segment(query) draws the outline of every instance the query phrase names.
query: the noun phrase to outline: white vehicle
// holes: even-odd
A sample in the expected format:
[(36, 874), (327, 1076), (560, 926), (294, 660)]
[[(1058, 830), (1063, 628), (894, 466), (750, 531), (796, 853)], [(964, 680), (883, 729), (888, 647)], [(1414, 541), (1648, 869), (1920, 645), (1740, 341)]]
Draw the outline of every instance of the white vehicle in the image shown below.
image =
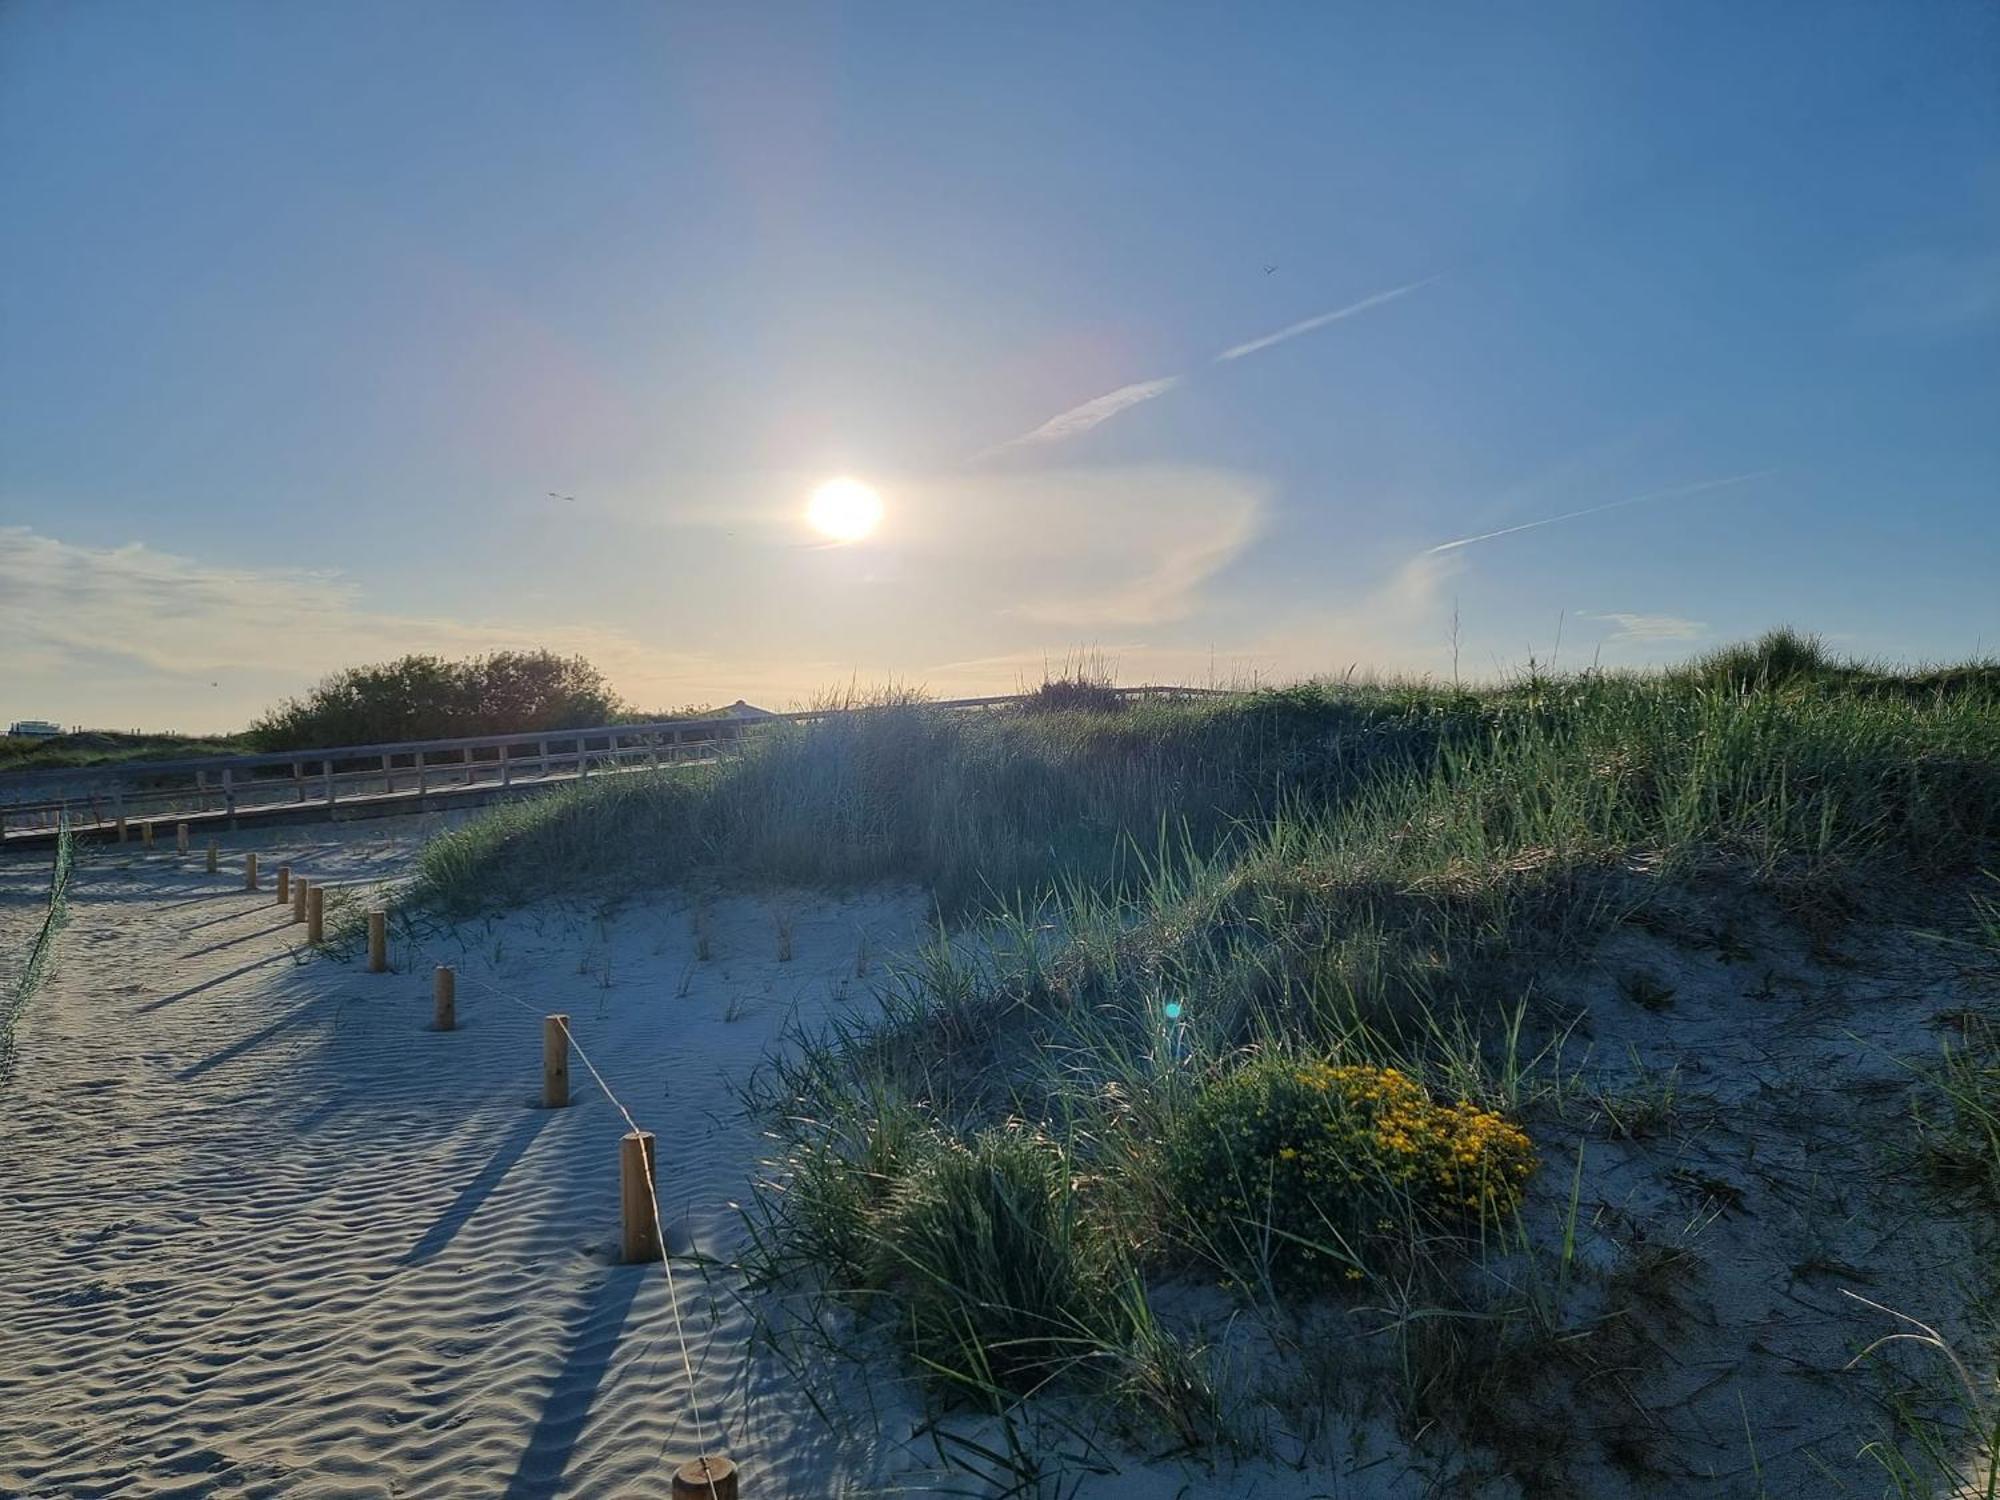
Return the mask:
[(50, 721), (32, 720), (21, 720), (11, 724), (7, 732), (10, 736), (30, 738), (47, 738), (60, 736), (63, 732), (59, 725)]

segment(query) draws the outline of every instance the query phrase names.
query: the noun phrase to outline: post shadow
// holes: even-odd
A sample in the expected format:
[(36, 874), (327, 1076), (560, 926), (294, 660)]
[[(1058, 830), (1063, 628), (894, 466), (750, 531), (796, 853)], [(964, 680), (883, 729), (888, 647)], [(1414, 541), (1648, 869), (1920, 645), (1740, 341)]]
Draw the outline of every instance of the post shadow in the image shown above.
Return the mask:
[(468, 1183), (405, 1255), (403, 1265), (418, 1265), (437, 1255), (447, 1246), (482, 1203), (496, 1189), (555, 1113), (540, 1109), (521, 1111), (521, 1117), (495, 1150), (488, 1162)]
[(256, 970), (290, 958), (291, 954), (287, 951), (267, 956), (201, 982), (169, 995), (149, 1002), (137, 1008), (140, 1014), (157, 1010)]
[(257, 1032), (242, 1038), (208, 1057), (180, 1071), (176, 1076), (179, 1081), (189, 1082), (217, 1066), (255, 1048), (278, 1034), (303, 1024), (309, 1016), (308, 1008), (300, 1007)]
[(544, 1401), (543, 1408), (504, 1494), (504, 1500), (548, 1500), (560, 1492), (562, 1480), (596, 1394), (620, 1342), (627, 1316), (641, 1284), (652, 1268), (644, 1265), (610, 1266), (597, 1288), (574, 1312), (564, 1333), (564, 1361)]

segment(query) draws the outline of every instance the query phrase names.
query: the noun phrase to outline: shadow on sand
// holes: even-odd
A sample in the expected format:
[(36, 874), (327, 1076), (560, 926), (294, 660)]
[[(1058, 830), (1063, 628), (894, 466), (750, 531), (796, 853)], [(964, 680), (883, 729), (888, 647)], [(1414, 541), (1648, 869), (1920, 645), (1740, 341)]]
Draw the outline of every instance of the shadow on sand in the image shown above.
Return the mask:
[(404, 1257), (403, 1265), (419, 1265), (436, 1255), (448, 1245), (471, 1216), (501, 1182), (556, 1112), (542, 1109), (524, 1111), (520, 1120), (499, 1145), (486, 1165), (471, 1180)]
[(545, 1399), (543, 1410), (504, 1494), (506, 1500), (546, 1500), (557, 1493), (595, 1396), (620, 1341), (628, 1313), (650, 1268), (642, 1265), (609, 1267), (597, 1287), (574, 1311), (564, 1331), (564, 1362)]

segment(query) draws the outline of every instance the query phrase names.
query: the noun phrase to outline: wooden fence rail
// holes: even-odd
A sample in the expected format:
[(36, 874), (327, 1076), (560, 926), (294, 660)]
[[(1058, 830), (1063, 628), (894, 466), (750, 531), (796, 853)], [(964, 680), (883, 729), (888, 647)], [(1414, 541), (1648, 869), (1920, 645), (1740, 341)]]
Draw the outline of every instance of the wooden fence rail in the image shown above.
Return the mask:
[[(883, 710), (866, 708), (691, 716), (634, 724), (108, 765), (73, 769), (0, 773), (0, 839), (47, 840), (67, 812), (74, 833), (102, 835), (165, 820), (234, 826), (239, 816), (266, 816), (323, 807), (330, 818), (346, 808), (357, 814), (473, 794), (488, 796), (615, 773), (712, 761), (732, 749), (745, 734), (767, 725), (807, 722)], [(1126, 701), (1218, 695), (1220, 690), (1147, 685), (1116, 690)], [(939, 711), (980, 711), (1021, 703), (1023, 694), (940, 701), (923, 706)]]

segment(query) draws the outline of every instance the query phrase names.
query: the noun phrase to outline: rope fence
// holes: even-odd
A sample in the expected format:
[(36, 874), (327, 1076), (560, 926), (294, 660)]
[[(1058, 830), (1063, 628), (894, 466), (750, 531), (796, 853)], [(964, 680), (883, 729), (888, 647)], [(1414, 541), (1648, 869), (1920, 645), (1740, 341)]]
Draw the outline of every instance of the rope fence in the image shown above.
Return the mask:
[[(462, 976), (474, 988), (543, 1021), (543, 1108), (561, 1108), (570, 1104), (567, 1058), (572, 1051), (627, 1128), (620, 1142), (621, 1257), (626, 1263), (658, 1262), (665, 1280), (674, 1335), (688, 1389), (698, 1457), (677, 1467), (670, 1486), (674, 1500), (739, 1500), (739, 1471), (733, 1460), (708, 1452), (708, 1436), (695, 1390), (695, 1374), (658, 1196), (656, 1136), (642, 1127), (572, 1031), (567, 1014), (548, 1013), (516, 993), (477, 975)], [(291, 906), (291, 923), (306, 925), (305, 945), (316, 949), (325, 945), (324, 906), (327, 885), (288, 865), (280, 865), (272, 884), (274, 904)], [(413, 938), (408, 944), (417, 956), (433, 964), (433, 1026), (445, 1033), (457, 1029), (458, 969)], [(386, 908), (366, 911), (367, 972), (389, 973)], [(66, 839), (59, 852), (57, 886), (44, 936), (56, 921), (60, 890), (65, 889), (72, 855)], [(261, 890), (257, 854), (248, 850), (241, 856), (245, 892)], [(220, 874), (221, 852), (217, 841), (209, 840), (205, 854), (206, 872)], [(187, 824), (180, 824), (176, 844), (179, 855), (188, 853)], [(0, 1067), (5, 1067), (7, 1036), (0, 1030)]]
[(44, 978), (51, 962), (57, 937), (67, 917), (67, 898), (74, 871), (74, 844), (66, 817), (59, 830), (45, 915), (27, 951), (24, 965), (11, 989), (0, 1000), (0, 1085), (11, 1075), (14, 1057), (14, 1030), (19, 1017)]

